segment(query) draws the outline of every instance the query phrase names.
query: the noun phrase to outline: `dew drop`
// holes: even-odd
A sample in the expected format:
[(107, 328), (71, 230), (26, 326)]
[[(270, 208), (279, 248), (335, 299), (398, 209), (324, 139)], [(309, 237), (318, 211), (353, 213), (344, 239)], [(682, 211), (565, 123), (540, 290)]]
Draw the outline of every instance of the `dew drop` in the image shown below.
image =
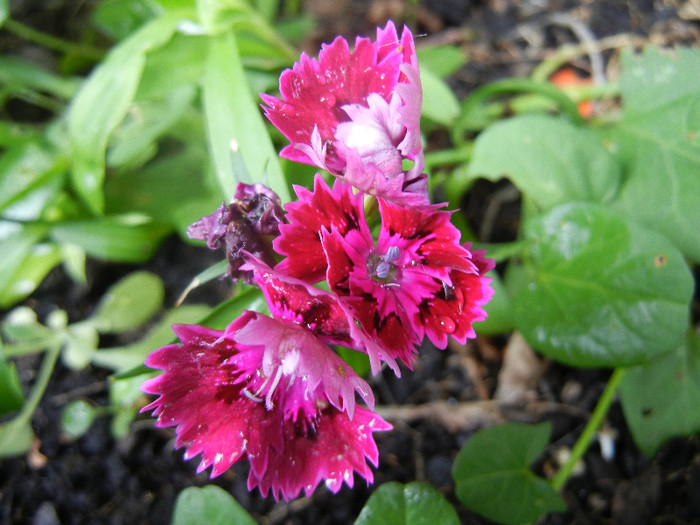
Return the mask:
[(456, 327), (454, 320), (449, 317), (445, 316), (440, 316), (439, 319), (440, 324), (446, 333), (452, 333), (455, 331)]
[(320, 98), (321, 103), (325, 105), (326, 107), (331, 108), (335, 106), (336, 102), (336, 97), (332, 94), (326, 94)]

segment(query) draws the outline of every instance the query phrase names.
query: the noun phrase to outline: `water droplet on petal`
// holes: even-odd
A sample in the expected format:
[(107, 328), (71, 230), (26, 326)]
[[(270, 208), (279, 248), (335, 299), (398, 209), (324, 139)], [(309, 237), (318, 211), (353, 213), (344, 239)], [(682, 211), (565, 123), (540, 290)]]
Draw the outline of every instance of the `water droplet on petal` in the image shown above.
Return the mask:
[(453, 319), (449, 317), (445, 316), (440, 316), (438, 319), (442, 328), (444, 332), (449, 333), (453, 333), (456, 329), (456, 325)]
[(325, 105), (326, 107), (331, 108), (335, 106), (336, 102), (336, 98), (334, 95), (330, 94), (326, 94), (320, 98), (321, 103)]

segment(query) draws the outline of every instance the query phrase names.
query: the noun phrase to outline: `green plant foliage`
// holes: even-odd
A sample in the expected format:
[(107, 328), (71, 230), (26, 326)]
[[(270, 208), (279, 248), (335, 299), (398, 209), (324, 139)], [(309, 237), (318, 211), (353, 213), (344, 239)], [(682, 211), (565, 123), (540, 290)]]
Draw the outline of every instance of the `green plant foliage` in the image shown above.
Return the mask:
[(16, 418), (8, 422), (0, 424), (0, 458), (16, 456), (26, 453), (31, 447), (34, 437), (34, 433), (30, 423), (26, 418)]
[(646, 364), (629, 369), (620, 387), (622, 404), (626, 419), (629, 425), (636, 443), (647, 456), (653, 456), (659, 448), (669, 439), (676, 436), (687, 436), (700, 431), (700, 412), (697, 407), (700, 396), (700, 336), (692, 331), (681, 346), (662, 355)]
[(700, 93), (696, 75), (700, 67), (700, 54), (695, 50), (682, 48), (666, 53), (650, 47), (637, 57), (628, 52), (623, 55), (623, 73), (620, 82), (624, 112), (621, 121), (609, 131), (610, 149), (618, 155), (627, 174), (616, 206), (635, 220), (666, 235), (687, 255), (700, 262), (700, 208), (697, 204), (697, 197), (700, 193)]
[(136, 216), (110, 216), (92, 220), (72, 221), (59, 222), (52, 226), (49, 235), (51, 239), (59, 243), (66, 243), (78, 246), (88, 254), (96, 258), (117, 262), (144, 262), (152, 256), (160, 242), (169, 231), (165, 225), (151, 223)]
[(459, 519), (454, 509), (445, 498), (445, 497), (432, 487), (424, 483), (414, 482), (405, 485), (397, 482), (390, 482), (382, 485), (374, 491), (365, 505), (354, 525), (429, 525), (433, 524), (450, 525), (459, 525)]
[(539, 216), (525, 224), (525, 236), (533, 242), (525, 259), (525, 277), (521, 276), (512, 300), (513, 313), (516, 326), (536, 349), (563, 362), (580, 367), (620, 366), (638, 364), (675, 347), (685, 334), (688, 324), (688, 309), (693, 290), (692, 276), (680, 252), (664, 237), (635, 224), (604, 208), (590, 203), (573, 203), (557, 207), (544, 216)]
[(95, 408), (90, 404), (83, 400), (77, 400), (68, 404), (64, 409), (61, 416), (61, 424), (62, 432), (68, 436), (74, 438), (83, 436), (89, 429), (97, 415)]
[(3, 358), (0, 352), (0, 416), (4, 415), (17, 410), (22, 406), (24, 399), (21, 383), (14, 363), (9, 362)]
[(549, 423), (530, 425), (509, 423), (480, 430), (461, 449), (453, 466), (453, 476), (455, 480), (457, 497), (470, 509), (494, 521), (515, 525), (533, 522), (545, 513), (563, 511), (566, 507), (563, 501), (546, 481), (533, 473), (529, 466), (547, 446), (551, 429)]
[(481, 176), (494, 181), (506, 176), (530, 199), (539, 207), (545, 209), (571, 201), (589, 201), (602, 203), (610, 201), (616, 193), (621, 177), (620, 167), (614, 157), (603, 147), (601, 139), (591, 131), (576, 127), (560, 118), (537, 114), (518, 116), (492, 125), (477, 137), (474, 146), (473, 156), (468, 168), (469, 175), (473, 178)]
[(423, 91), (423, 95), (422, 116), (426, 117), (437, 123), (447, 126), (451, 124), (458, 115), (460, 110), (459, 103), (453, 92), (441, 78), (427, 69), (421, 70), (421, 80)]
[[(237, 182), (251, 183), (255, 181), (263, 182), (279, 195), (283, 202), (289, 201), (290, 194), (277, 159), (277, 153), (273, 147), (258, 108), (252, 98), (239, 53), (235, 36), (231, 31), (227, 32), (211, 37), (203, 82), (204, 106), (211, 151), (224, 198), (229, 199), (234, 193)], [(241, 172), (235, 174), (231, 157), (234, 152), (240, 150), (245, 165), (253, 180), (242, 179)]]
[(120, 333), (137, 328), (150, 320), (162, 307), (164, 296), (164, 289), (162, 281), (157, 275), (144, 271), (138, 271), (130, 274), (111, 287), (101, 299), (94, 314), (89, 318), (95, 326), (101, 333)]
[(176, 500), (172, 518), (171, 525), (199, 525), (205, 523), (209, 525), (255, 525), (255, 521), (235, 500), (231, 495), (216, 485), (209, 485), (204, 487), (190, 487), (181, 491)]
[(104, 210), (104, 197), (102, 189), (105, 173), (105, 154), (109, 136), (126, 115), (133, 99), (145, 64), (146, 53), (163, 45), (171, 38), (182, 17), (178, 13), (153, 19), (113, 49), (83, 85), (71, 105), (68, 124), (72, 153), (72, 183), (92, 213), (101, 214)]

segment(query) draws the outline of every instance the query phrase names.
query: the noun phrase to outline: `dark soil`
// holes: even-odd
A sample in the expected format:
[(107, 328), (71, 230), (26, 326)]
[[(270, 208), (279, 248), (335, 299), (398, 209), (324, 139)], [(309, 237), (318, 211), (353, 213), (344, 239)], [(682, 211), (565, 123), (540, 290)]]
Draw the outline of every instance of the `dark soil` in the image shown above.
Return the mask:
[[(557, 470), (557, 454), (572, 446), (604, 388), (609, 371), (573, 369), (538, 359), (535, 364), (540, 376), (514, 403), (495, 403), (507, 338), (478, 339), (465, 348), (454, 347), (444, 352), (425, 347), (415, 371), (398, 380), (390, 373), (372, 379), (380, 410), (396, 426), (392, 432), (375, 434), (381, 456), (374, 483), (428, 481), (455, 503), (463, 523), (489, 523), (463, 508), (455, 498), (450, 466), (460, 448), (479, 427), (501, 421), (552, 422), (551, 445), (535, 467), (542, 476)], [(138, 419), (128, 437), (117, 441), (110, 435), (108, 418), (98, 418), (86, 436), (73, 441), (61, 435), (59, 419), (62, 408), (72, 399), (87, 398), (99, 405), (107, 405), (107, 370), (93, 369), (75, 372), (58, 365), (33, 423), (38, 442), (28, 457), (0, 461), (0, 524), (168, 524), (176, 495), (185, 487), (209, 484), (206, 473), (195, 475), (197, 461), (183, 462), (181, 451), (173, 452), (173, 431), (154, 429), (149, 418)], [(320, 41), (329, 41), (336, 35), (372, 34), (388, 17), (411, 24), (416, 33), (426, 33), (425, 41), (447, 41), (466, 48), (471, 61), (450, 80), (461, 96), (485, 82), (506, 76), (527, 75), (542, 58), (562, 44), (577, 42), (576, 24), (587, 26), (596, 38), (629, 33), (634, 44), (699, 45), (700, 25), (680, 0), (601, 1), (531, 0), (464, 0), (405, 2), (398, 0), (307, 0), (303, 5), (318, 17), (317, 27), (304, 46), (314, 55)], [(597, 443), (588, 451), (580, 473), (571, 478), (563, 494), (569, 510), (543, 518), (539, 523), (700, 524), (700, 437), (672, 440), (652, 459), (644, 457), (634, 444), (618, 405), (614, 405), (606, 423), (615, 440), (615, 454), (605, 460)], [(344, 488), (335, 496), (321, 486), (311, 498), (301, 498), (290, 503), (278, 503), (246, 490), (247, 464), (239, 464), (212, 482), (226, 489), (262, 524), (352, 524), (371, 492), (359, 478), (355, 489)], [(43, 318), (54, 308), (66, 309), (74, 322), (89, 313), (104, 290), (135, 267), (90, 263), (88, 288), (75, 288), (59, 270), (54, 271), (27, 303)], [(143, 267), (159, 274), (167, 284), (167, 305), (172, 305), (190, 278), (217, 260), (216, 255), (171, 237), (163, 245), (153, 260)], [(483, 207), (503, 185), (479, 184), (464, 200), (468, 220), (477, 231), (483, 231)], [(483, 240), (505, 240), (517, 230), (517, 200), (506, 203)], [(229, 291), (225, 285), (214, 282), (190, 300), (217, 303)], [(38, 361), (29, 357), (18, 362), (24, 384), (31, 384)], [(608, 75), (615, 75), (619, 49), (612, 48), (603, 53)], [(582, 72), (591, 70), (587, 59), (574, 63)], [(443, 411), (420, 410), (429, 403), (443, 406)]]

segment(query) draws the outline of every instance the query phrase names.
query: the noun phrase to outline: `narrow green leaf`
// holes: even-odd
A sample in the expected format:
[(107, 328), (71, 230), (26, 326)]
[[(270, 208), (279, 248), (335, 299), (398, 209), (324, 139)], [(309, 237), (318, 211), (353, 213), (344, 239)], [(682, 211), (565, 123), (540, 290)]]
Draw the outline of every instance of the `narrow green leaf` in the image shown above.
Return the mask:
[(0, 27), (3, 27), (2, 26), (9, 16), (9, 0), (0, 0)]
[[(283, 202), (289, 201), (289, 191), (280, 166), (279, 161), (263, 122), (258, 103), (253, 100), (238, 50), (235, 37), (231, 31), (210, 37), (210, 44), (203, 83), (204, 104), (210, 148), (224, 200), (228, 200), (233, 196), (237, 182), (251, 183), (256, 182), (265, 184), (278, 194)], [(253, 180), (244, 180), (245, 175), (234, 171), (232, 161), (232, 145), (239, 148), (248, 171)]]
[(98, 29), (111, 38), (116, 41), (122, 40), (132, 33), (138, 28), (159, 14), (162, 10), (156, 1), (150, 0), (106, 0), (96, 5), (93, 17), (93, 23)]
[(142, 262), (148, 260), (154, 252), (162, 238), (170, 232), (170, 228), (157, 224), (145, 223), (128, 217), (121, 216), (117, 217), (108, 217), (92, 220), (58, 223), (52, 226), (49, 234), (52, 240), (59, 243), (67, 243), (79, 246), (89, 255), (98, 258), (116, 262)]
[(28, 297), (41, 283), (46, 275), (61, 262), (61, 255), (56, 245), (48, 243), (43, 243), (39, 244), (35, 244), (12, 276), (12, 283), (0, 292), (0, 307), (6, 308)]
[(152, 20), (129, 38), (114, 48), (86, 81), (73, 101), (69, 115), (68, 128), (71, 144), (73, 165), (72, 178), (75, 188), (93, 213), (102, 214), (104, 206), (102, 188), (105, 172), (105, 151), (110, 135), (127, 113), (137, 88), (145, 62), (145, 54), (162, 45), (170, 39), (179, 21), (179, 16), (169, 15)]
[[(16, 219), (27, 220), (37, 219), (48, 199), (52, 199), (61, 186), (63, 181), (64, 160), (58, 155), (51, 152), (38, 141), (28, 141), (18, 147), (5, 151), (0, 159), (0, 211), (5, 211), (4, 215), (8, 216), (7, 208), (25, 199), (24, 209), (20, 210), (16, 208), (9, 215)], [(34, 198), (30, 202), (25, 200), (33, 194)]]
[(24, 262), (30, 255), (35, 244), (39, 242), (45, 234), (46, 229), (42, 227), (23, 226), (16, 232), (0, 240), (0, 251), (3, 255), (0, 259), (0, 307), (6, 308), (12, 304), (12, 299), (16, 294), (15, 286), (16, 286), (15, 276), (22, 266)]
[(226, 328), (233, 320), (240, 316), (243, 310), (257, 311), (263, 313), (267, 312), (267, 304), (261, 290), (255, 287), (250, 287), (238, 294), (234, 297), (220, 304), (216, 307), (199, 323), (210, 328), (222, 330)]
[(199, 525), (203, 523), (210, 525), (256, 525), (254, 520), (236, 501), (231, 495), (216, 485), (209, 485), (204, 487), (190, 487), (181, 491), (176, 500), (171, 525)]
[(135, 329), (147, 322), (161, 309), (164, 297), (164, 287), (162, 281), (157, 275), (144, 271), (136, 271), (123, 278), (109, 289), (100, 301), (95, 312), (89, 319), (98, 331), (102, 333), (120, 333)]
[(442, 494), (428, 484), (417, 482), (413, 482), (405, 485), (397, 482), (390, 482), (382, 485), (372, 494), (353, 525), (459, 525), (459, 519), (454, 509)]
[(79, 79), (70, 77), (56, 75), (30, 62), (17, 57), (3, 55), (0, 59), (0, 84), (11, 91), (16, 92), (22, 92), (26, 90), (32, 90), (49, 94), (64, 99), (69, 99), (75, 94), (80, 84)]
[(504, 177), (508, 178), (538, 206), (545, 209), (571, 201), (589, 201), (604, 203), (610, 201), (614, 196), (621, 180), (621, 170), (614, 157), (603, 147), (601, 139), (591, 131), (576, 127), (562, 119), (541, 115), (523, 115), (500, 122), (491, 126), (477, 137), (468, 171), (470, 178), (483, 177), (494, 181)]
[(154, 156), (157, 149), (157, 140), (165, 134), (183, 115), (190, 107), (195, 95), (194, 85), (183, 85), (169, 91), (162, 98), (147, 100), (134, 100), (129, 111), (122, 122), (113, 132), (107, 155), (107, 164), (111, 167), (131, 167), (143, 165)]
[(512, 300), (513, 313), (516, 326), (535, 349), (565, 363), (582, 367), (614, 367), (638, 364), (672, 349), (680, 343), (688, 327), (688, 310), (694, 287), (692, 276), (681, 253), (663, 236), (633, 223), (605, 208), (589, 203), (573, 203), (555, 208), (548, 213), (525, 223), (525, 235), (532, 243), (529, 257), (525, 257), (525, 275), (521, 275)]
[(82, 436), (88, 431), (94, 420), (97, 414), (93, 406), (83, 400), (77, 400), (68, 404), (64, 409), (61, 416), (61, 424), (62, 432), (73, 438), (77, 438)]
[(531, 425), (510, 423), (479, 430), (461, 449), (453, 466), (453, 476), (455, 480), (457, 497), (470, 509), (492, 520), (507, 524), (517, 525), (533, 522), (545, 513), (564, 511), (566, 507), (564, 502), (546, 481), (533, 473), (528, 467), (546, 447), (551, 430), (550, 423)]
[(24, 395), (19, 377), (14, 363), (5, 360), (0, 353), (0, 416), (1, 416), (20, 409), (24, 401)]
[(636, 443), (647, 456), (653, 456), (656, 452), (668, 439), (678, 436), (686, 436), (700, 432), (700, 412), (697, 407), (700, 396), (700, 335), (690, 332), (683, 345), (662, 355), (646, 364), (628, 369), (620, 387), (622, 404), (626, 420), (629, 425)]

